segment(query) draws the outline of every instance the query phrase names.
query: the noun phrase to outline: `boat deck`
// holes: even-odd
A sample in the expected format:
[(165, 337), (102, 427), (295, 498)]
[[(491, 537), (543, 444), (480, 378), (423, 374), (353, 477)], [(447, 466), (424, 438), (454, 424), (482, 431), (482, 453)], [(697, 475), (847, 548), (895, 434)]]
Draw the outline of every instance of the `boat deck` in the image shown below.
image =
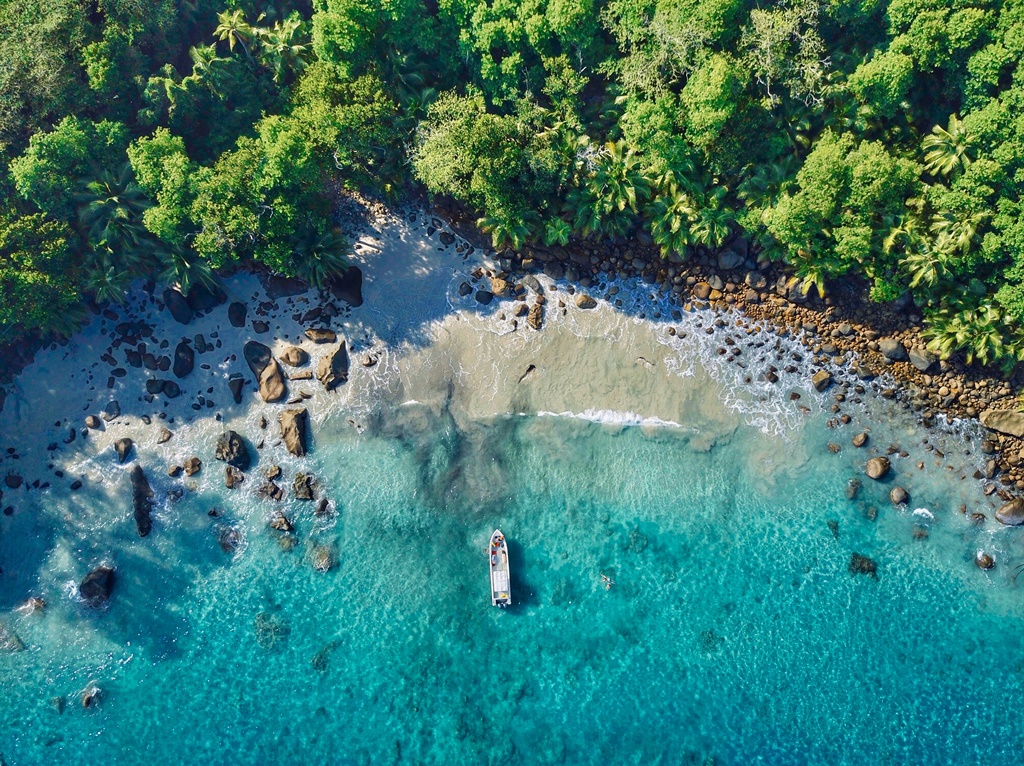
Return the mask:
[(511, 605), (509, 564), (507, 544), (502, 534), (497, 530), (491, 535), (491, 544), (488, 551), (491, 587), (492, 605), (499, 606), (506, 606)]

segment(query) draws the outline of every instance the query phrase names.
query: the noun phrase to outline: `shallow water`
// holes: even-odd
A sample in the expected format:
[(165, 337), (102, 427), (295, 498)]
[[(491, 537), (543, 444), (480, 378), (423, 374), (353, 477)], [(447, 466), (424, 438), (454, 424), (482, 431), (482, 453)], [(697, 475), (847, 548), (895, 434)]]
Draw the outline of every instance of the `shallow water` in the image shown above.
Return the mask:
[[(692, 316), (676, 323), (688, 337), (668, 337), (665, 327), (604, 306), (592, 314), (551, 310), (543, 334), (506, 333), (506, 319), (462, 307), (409, 344), (406, 326), (372, 375), (356, 377), (331, 409), (316, 414), (315, 452), (303, 464), (268, 446), (243, 489), (227, 492), (212, 456), (180, 502), (163, 500), (176, 482), (154, 469), (150, 478), (160, 500), (151, 537), (138, 540), (124, 496), (127, 471), (99, 452), (73, 457), (75, 471), (107, 476), (87, 494), (31, 492), (2, 531), (1, 619), (30, 649), (0, 657), (0, 752), (5, 763), (207, 763), (666, 764), (1020, 763), (1024, 742), (1015, 714), (1024, 686), (1022, 591), (1013, 574), (1023, 561), (1020, 530), (969, 526), (958, 507), (992, 513), (970, 473), (981, 459), (970, 437), (920, 432), (893, 403), (865, 397), (849, 427), (827, 428), (829, 397), (807, 390), (803, 370), (772, 387), (740, 386), (744, 369), (722, 362)], [(337, 506), (330, 519), (315, 519), (311, 502), (280, 505), (295, 521), (297, 547), (286, 552), (266, 522), (277, 506), (254, 496), (258, 469), (280, 462), (286, 487), (298, 469), (312, 470)], [(504, 612), (489, 606), (485, 545), (496, 526), (510, 539), (515, 605)], [(100, 560), (116, 564), (118, 581), (109, 609), (90, 612), (74, 600), (75, 582)], [(166, 446), (139, 439), (157, 466), (207, 445), (222, 425), (201, 419)], [(899, 443), (911, 457), (894, 457), (894, 480), (876, 485), (862, 476), (867, 450), (852, 449), (849, 437), (870, 428), (870, 451)], [(314, 545), (329, 546), (339, 565), (324, 575), (310, 566)], [(878, 561), (877, 579), (847, 571), (853, 551)], [(27, 616), (10, 610), (29, 593), (46, 598), (46, 612)], [(238, 529), (243, 542), (234, 554), (221, 551), (216, 534), (227, 525)], [(104, 691), (96, 709), (82, 710), (77, 695), (92, 681)], [(256, 405), (231, 423), (253, 440), (258, 433)], [(886, 495), (895, 481), (912, 493), (910, 508), (893, 508)], [(984, 574), (972, 562), (979, 548), (996, 555), (997, 569)], [(846, 499), (847, 481), (858, 476), (865, 483), (856, 499)], [(925, 437), (947, 453), (941, 460), (920, 445)], [(527, 362), (537, 369), (520, 383)]]

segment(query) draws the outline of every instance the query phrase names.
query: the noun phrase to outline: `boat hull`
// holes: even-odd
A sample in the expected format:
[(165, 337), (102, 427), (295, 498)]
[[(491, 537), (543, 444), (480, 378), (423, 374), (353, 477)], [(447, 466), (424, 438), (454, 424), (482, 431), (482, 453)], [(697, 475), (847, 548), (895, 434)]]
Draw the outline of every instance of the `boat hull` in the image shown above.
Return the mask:
[(506, 607), (511, 604), (510, 573), (507, 543), (500, 530), (495, 530), (491, 537), (488, 553), (490, 574), (491, 594), (491, 602), (493, 606)]

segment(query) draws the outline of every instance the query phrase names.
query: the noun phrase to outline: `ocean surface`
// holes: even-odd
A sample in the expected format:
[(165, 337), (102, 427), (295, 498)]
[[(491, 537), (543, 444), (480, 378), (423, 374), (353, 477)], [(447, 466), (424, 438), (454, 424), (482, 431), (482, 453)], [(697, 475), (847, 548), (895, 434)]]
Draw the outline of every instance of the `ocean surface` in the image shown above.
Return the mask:
[[(714, 317), (642, 318), (629, 305), (561, 315), (551, 300), (544, 333), (507, 332), (501, 310), (459, 303), (454, 290), (464, 275), (447, 273), (448, 306), (415, 343), (403, 322), (374, 331), (392, 350), (331, 407), (315, 413), (314, 449), (306, 460), (263, 453), (242, 490), (227, 491), (211, 455), (179, 501), (166, 494), (183, 483), (157, 468), (209, 444), (224, 426), (207, 417), (162, 450), (143, 440), (158, 501), (152, 535), (138, 539), (126, 497), (127, 467), (97, 453), (65, 458), (75, 469), (104, 476), (94, 490), (27, 492), (0, 537), (0, 619), (29, 649), (0, 656), (0, 763), (20, 764), (1011, 764), (1024, 762), (1024, 738), (1017, 712), (1024, 695), (1024, 588), (1015, 575), (1024, 560), (1020, 531), (999, 527), (972, 471), (984, 462), (971, 429), (922, 430), (894, 403), (848, 389), (853, 424), (831, 427), (833, 391), (816, 394), (802, 369), (769, 388), (741, 383), (774, 336), (743, 333), (748, 370), (714, 353), (724, 331), (702, 332)], [(317, 519), (313, 503), (287, 500), (279, 506), (254, 495), (259, 470), (280, 463), (286, 488), (297, 470), (313, 472), (334, 513)], [(486, 547), (495, 527), (510, 540), (514, 605), (506, 611), (489, 606)], [(77, 580), (100, 561), (116, 565), (117, 582), (109, 608), (89, 610), (75, 598)], [(864, 461), (892, 444), (910, 453), (893, 456), (893, 479), (877, 484), (863, 476)], [(253, 441), (264, 408), (255, 404), (231, 424)], [(278, 507), (295, 522), (293, 539), (267, 527)], [(853, 552), (877, 561), (877, 577), (849, 572)], [(48, 602), (40, 615), (13, 611), (30, 594)], [(909, 490), (911, 503), (897, 509), (887, 497), (895, 483)], [(982, 573), (972, 561), (982, 548), (996, 557), (996, 569)], [(91, 684), (102, 690), (98, 704), (84, 710), (79, 695)], [(326, 574), (312, 567), (315, 549), (337, 561)], [(872, 433), (868, 449), (853, 449), (849, 439), (863, 428)], [(969, 524), (959, 506), (990, 517), (981, 528)], [(218, 543), (230, 527), (240, 544), (226, 553)]]

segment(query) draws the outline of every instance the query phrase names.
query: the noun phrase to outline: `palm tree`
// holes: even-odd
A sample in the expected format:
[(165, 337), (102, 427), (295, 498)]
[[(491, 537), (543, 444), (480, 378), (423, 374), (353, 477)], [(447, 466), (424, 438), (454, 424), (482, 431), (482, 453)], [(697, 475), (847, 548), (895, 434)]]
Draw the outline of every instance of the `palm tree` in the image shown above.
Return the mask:
[(210, 264), (204, 257), (194, 251), (178, 247), (167, 247), (158, 254), (163, 266), (159, 276), (160, 280), (170, 286), (176, 286), (183, 295), (188, 295), (196, 286), (203, 286), (212, 292), (216, 291), (218, 284)]
[(77, 196), (79, 226), (84, 236), (94, 250), (115, 250), (123, 263), (141, 260), (147, 233), (141, 222), (142, 213), (151, 206), (151, 202), (135, 181), (130, 164), (125, 163), (118, 174), (103, 170), (96, 178), (85, 181), (83, 190)]
[(530, 221), (531, 215), (506, 215), (496, 211), (494, 214), (480, 218), (477, 223), (484, 232), (491, 235), (493, 248), (500, 251), (506, 249), (519, 250), (532, 238), (534, 231)]
[(309, 226), (297, 236), (292, 246), (292, 258), (297, 275), (311, 285), (319, 289), (325, 289), (335, 279), (341, 276), (351, 266), (348, 257), (351, 251), (349, 240), (337, 228), (321, 233)]
[(585, 180), (578, 192), (570, 195), (570, 202), (576, 210), (575, 228), (586, 236), (601, 230), (612, 236), (625, 234), (632, 223), (640, 203), (650, 196), (650, 182), (642, 172), (639, 158), (633, 150), (626, 147), (624, 141), (606, 143), (595, 162), (595, 169)]
[(545, 225), (545, 229), (544, 240), (546, 245), (552, 245), (557, 244), (564, 247), (568, 244), (572, 231), (572, 226), (562, 218), (557, 216), (550, 219)]
[(962, 350), (969, 365), (975, 361), (985, 364), (999, 361), (1008, 366), (1015, 364), (1022, 356), (1020, 344), (1017, 340), (1006, 341), (1007, 333), (1000, 312), (994, 307), (988, 304), (975, 307), (959, 305), (944, 308), (927, 318), (927, 326), (923, 332), (924, 337), (928, 340), (927, 347), (945, 359), (958, 350)]
[(727, 191), (725, 187), (719, 186), (704, 196), (698, 205), (699, 210), (697, 220), (690, 228), (695, 242), (717, 250), (732, 232), (732, 226), (735, 216), (733, 212), (723, 205)]
[(690, 229), (699, 218), (691, 197), (676, 186), (672, 185), (670, 193), (659, 195), (645, 210), (652, 239), (660, 248), (662, 257), (666, 257), (673, 252), (681, 256), (685, 254), (685, 248), (695, 242)]
[(933, 247), (927, 247), (922, 249), (908, 252), (901, 261), (901, 265), (907, 272), (911, 279), (909, 285), (913, 290), (923, 285), (929, 288), (934, 288), (942, 281), (950, 275), (949, 267), (950, 255), (948, 251)]
[(952, 250), (958, 250), (964, 254), (968, 253), (977, 236), (980, 226), (991, 214), (986, 211), (973, 212), (967, 211), (954, 212), (946, 210), (937, 214), (933, 217), (930, 229), (936, 235), (937, 241)]
[[(251, 42), (256, 33), (253, 26), (246, 21), (244, 10), (236, 9), (232, 11), (226, 10), (217, 15), (218, 25), (214, 31), (214, 36), (220, 41), (227, 41), (230, 49), (233, 53), (236, 43), (240, 46), (250, 62), (255, 63), (247, 41)], [(261, 14), (257, 19), (257, 23), (263, 19), (266, 14)]]
[(127, 289), (133, 277), (128, 270), (119, 269), (114, 265), (111, 253), (107, 252), (101, 254), (86, 266), (85, 288), (94, 295), (97, 302), (109, 302), (118, 305), (124, 305), (127, 299)]
[(280, 83), (288, 72), (298, 74), (307, 66), (310, 55), (310, 47), (304, 34), (300, 40), (300, 32), (304, 32), (304, 25), (300, 18), (292, 16), (284, 21), (277, 21), (272, 29), (258, 28), (254, 30), (262, 44), (261, 61), (273, 71), (274, 81)]
[(945, 129), (938, 125), (933, 128), (931, 133), (923, 139), (922, 146), (925, 153), (925, 170), (934, 175), (954, 176), (963, 171), (972, 162), (968, 152), (974, 142), (974, 136), (967, 131), (960, 119), (955, 114), (950, 116), (948, 125)]

